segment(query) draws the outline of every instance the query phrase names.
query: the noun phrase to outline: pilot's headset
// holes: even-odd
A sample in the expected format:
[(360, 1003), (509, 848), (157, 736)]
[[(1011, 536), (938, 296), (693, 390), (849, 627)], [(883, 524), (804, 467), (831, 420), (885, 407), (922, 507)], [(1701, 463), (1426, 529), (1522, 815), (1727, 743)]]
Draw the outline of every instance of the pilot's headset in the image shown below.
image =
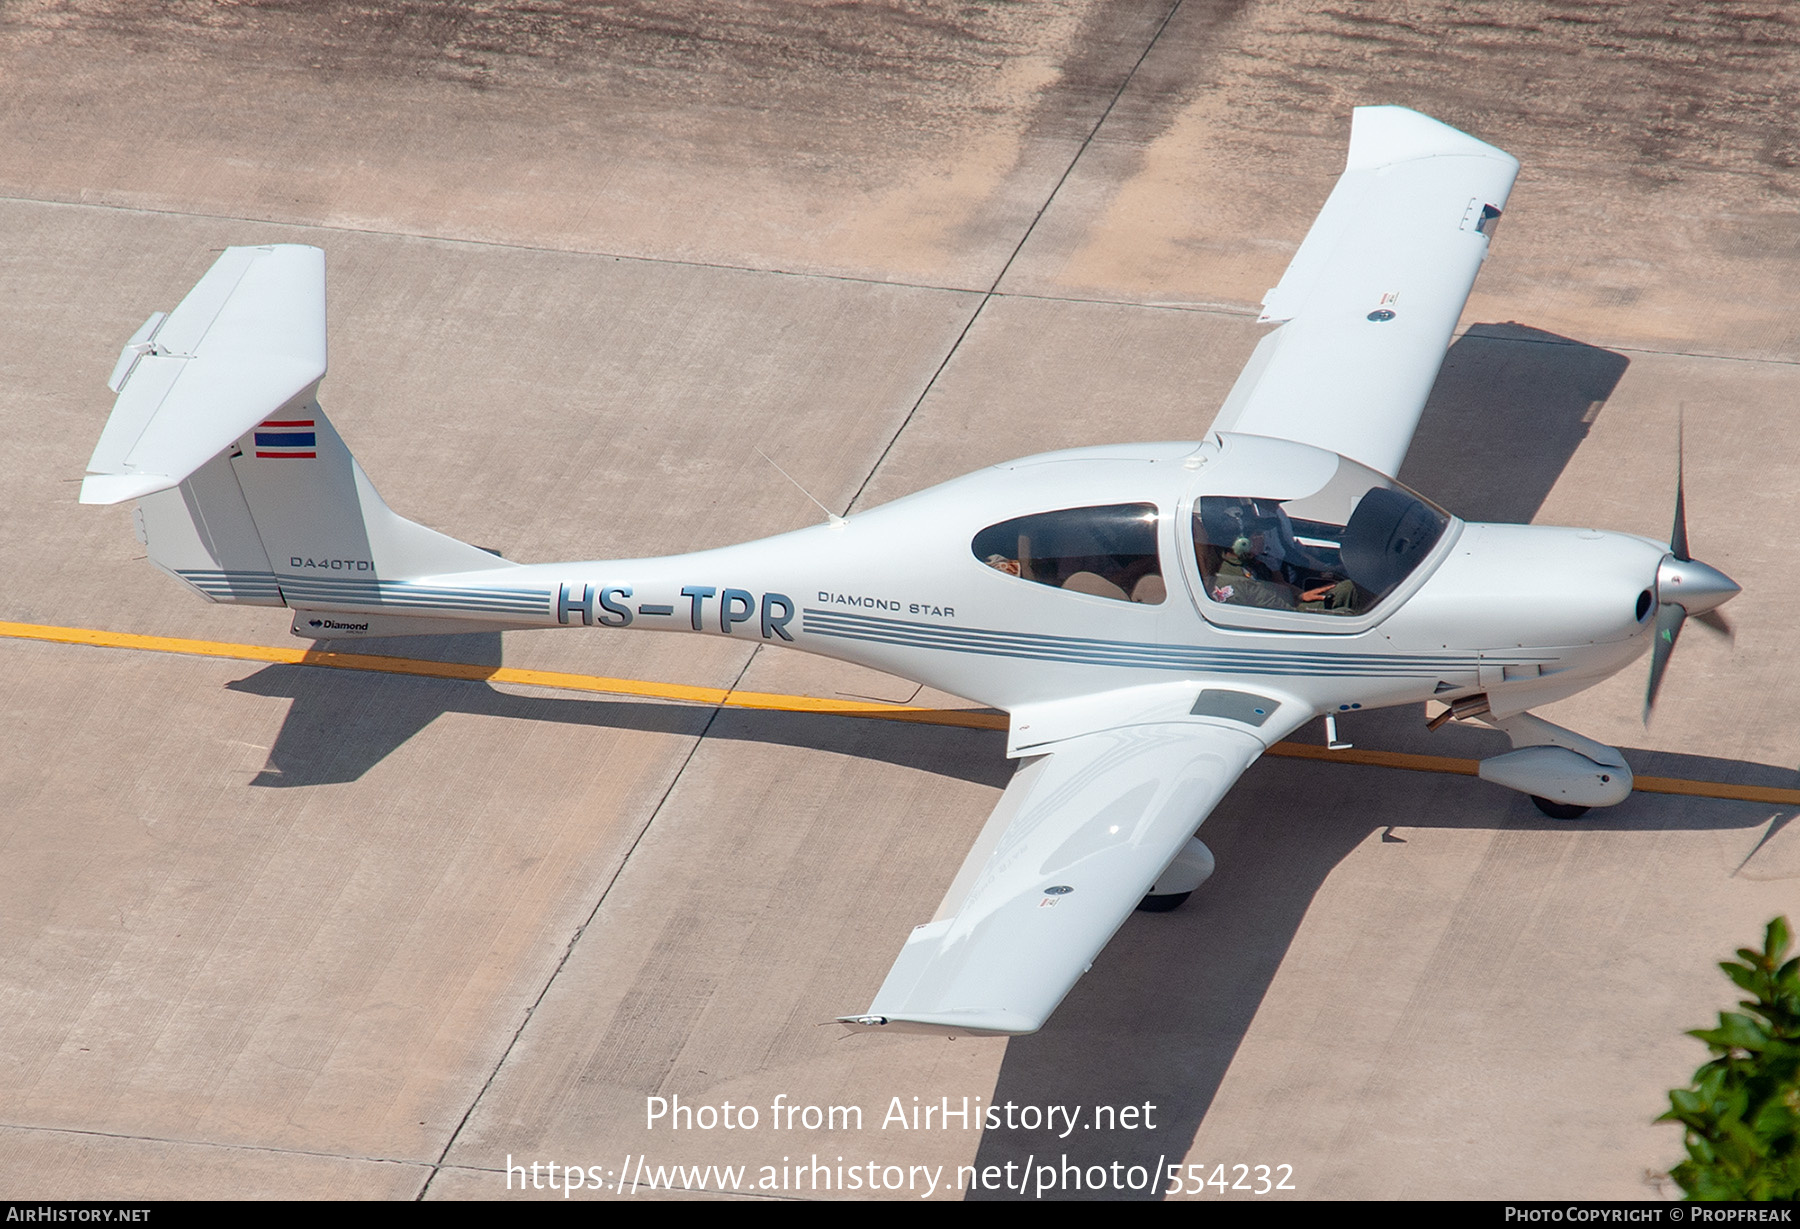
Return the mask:
[[(1248, 548), (1249, 527), (1247, 523), (1250, 519), (1249, 510), (1239, 501), (1218, 497), (1201, 497), (1200, 527), (1208, 543), (1244, 557)], [(1241, 552), (1237, 544), (1241, 539), (1246, 543)]]

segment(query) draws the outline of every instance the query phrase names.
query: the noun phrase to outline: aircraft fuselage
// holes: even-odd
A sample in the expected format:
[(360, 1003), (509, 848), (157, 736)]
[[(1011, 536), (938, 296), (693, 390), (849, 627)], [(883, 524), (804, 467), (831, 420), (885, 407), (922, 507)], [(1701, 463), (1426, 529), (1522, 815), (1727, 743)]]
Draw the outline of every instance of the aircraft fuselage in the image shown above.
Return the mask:
[[(1648, 644), (1663, 546), (1634, 536), (1583, 529), (1468, 523), (1443, 515), (1438, 535), (1378, 601), (1366, 588), (1339, 611), (1303, 599), (1309, 576), (1328, 584), (1345, 570), (1326, 522), (1283, 517), (1291, 548), (1311, 570), (1253, 562), (1242, 577), (1208, 556), (1206, 518), (1223, 505), (1241, 532), (1277, 508), (1309, 509), (1308, 496), (1358, 468), (1330, 453), (1283, 441), (1227, 435), (1209, 441), (1080, 449), (997, 465), (844, 519), (741, 545), (662, 558), (530, 565), (381, 587), (382, 600), (318, 600), (318, 587), (283, 584), (288, 604), (310, 611), (367, 613), (375, 636), (383, 613), (467, 618), (495, 613), (494, 601), (507, 601), (506, 625), (659, 630), (718, 636), (814, 652), (899, 675), (1003, 709), (1182, 679), (1217, 679), (1302, 701), (1321, 712), (1346, 711), (1485, 693), (1501, 715), (1577, 692), (1629, 664)], [(1257, 585), (1269, 604), (1246, 606), (1220, 594)], [(1035, 537), (1037, 556), (981, 558), (980, 541), (1023, 556)], [(1356, 525), (1354, 481), (1343, 518)]]

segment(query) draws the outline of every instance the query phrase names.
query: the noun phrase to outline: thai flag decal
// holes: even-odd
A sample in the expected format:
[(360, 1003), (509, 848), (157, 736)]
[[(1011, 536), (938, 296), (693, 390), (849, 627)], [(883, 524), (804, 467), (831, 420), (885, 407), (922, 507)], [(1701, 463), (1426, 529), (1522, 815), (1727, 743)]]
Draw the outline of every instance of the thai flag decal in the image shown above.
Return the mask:
[(255, 458), (305, 459), (317, 457), (315, 419), (299, 420), (267, 420), (257, 427), (254, 434)]

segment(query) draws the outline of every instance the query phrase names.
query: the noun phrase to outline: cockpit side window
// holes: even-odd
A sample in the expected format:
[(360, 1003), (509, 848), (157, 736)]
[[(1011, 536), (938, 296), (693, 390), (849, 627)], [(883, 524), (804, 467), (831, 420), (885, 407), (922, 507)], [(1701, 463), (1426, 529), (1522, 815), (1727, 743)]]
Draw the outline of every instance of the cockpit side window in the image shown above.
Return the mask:
[(1448, 516), (1411, 492), (1383, 481), (1348, 494), (1337, 481), (1315, 496), (1293, 502), (1231, 496), (1203, 496), (1197, 501), (1193, 527), (1197, 562), (1208, 599), (1223, 604), (1341, 617), (1364, 615), (1401, 584), (1428, 555), (1448, 526)]
[(1052, 511), (1013, 519), (982, 529), (971, 542), (975, 558), (999, 571), (1042, 585), (1123, 601), (1160, 605), (1166, 595), (1157, 543), (1158, 513), (1154, 504), (1140, 503)]

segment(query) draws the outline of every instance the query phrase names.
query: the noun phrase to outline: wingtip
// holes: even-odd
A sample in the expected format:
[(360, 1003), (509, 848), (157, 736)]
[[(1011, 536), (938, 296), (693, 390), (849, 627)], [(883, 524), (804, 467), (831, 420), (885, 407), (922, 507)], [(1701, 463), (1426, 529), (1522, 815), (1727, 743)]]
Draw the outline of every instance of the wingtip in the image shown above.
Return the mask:
[(1353, 111), (1347, 170), (1370, 169), (1395, 163), (1436, 156), (1471, 156), (1495, 158), (1517, 165), (1517, 159), (1500, 149), (1436, 119), (1405, 107), (1390, 105), (1359, 106)]
[(908, 1015), (867, 1013), (837, 1017), (835, 1022), (858, 1032), (890, 1032), (955, 1037), (999, 1037), (1024, 1035), (1036, 1032), (1044, 1023), (1018, 1013), (1005, 1011), (956, 1011), (943, 1013), (917, 1013)]

